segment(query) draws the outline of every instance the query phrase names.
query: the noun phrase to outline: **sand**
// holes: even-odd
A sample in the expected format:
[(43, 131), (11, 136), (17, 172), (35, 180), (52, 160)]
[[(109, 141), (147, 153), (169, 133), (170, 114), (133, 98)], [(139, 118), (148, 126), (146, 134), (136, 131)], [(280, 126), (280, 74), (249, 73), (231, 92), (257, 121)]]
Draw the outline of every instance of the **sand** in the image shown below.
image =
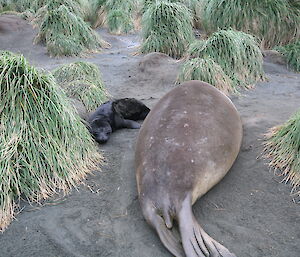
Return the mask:
[[(241, 151), (233, 167), (223, 180), (194, 205), (194, 213), (208, 234), (218, 240), (239, 257), (298, 257), (300, 252), (300, 206), (290, 194), (290, 186), (280, 183), (281, 179), (270, 172), (264, 160), (257, 158), (262, 151), (261, 141), (268, 128), (286, 121), (300, 106), (300, 75), (287, 70), (285, 66), (269, 58), (265, 58), (264, 68), (268, 78), (267, 82), (258, 83), (254, 89), (242, 92), (241, 96), (231, 97), (242, 117), (244, 129), (244, 136)], [(22, 210), (4, 233), (0, 235), (0, 257), (86, 257), (90, 256), (135, 257), (167, 257), (171, 255), (163, 246), (155, 233), (147, 224), (142, 215), (137, 196), (134, 166), (134, 148), (138, 131), (125, 129), (115, 132), (107, 144), (99, 147), (106, 158), (106, 164), (102, 169), (89, 176), (85, 183), (65, 197), (58, 196), (48, 201), (42, 206), (33, 206), (21, 201)], [(151, 107), (167, 92), (172, 88), (177, 75), (180, 62), (162, 55), (151, 54), (150, 56), (134, 55), (141, 40), (138, 35), (116, 36), (108, 34), (103, 28), (97, 32), (111, 44), (111, 48), (87, 58), (79, 59), (94, 63), (100, 68), (106, 86), (113, 97), (136, 97)], [(50, 58), (47, 54), (44, 46), (32, 44), (36, 31), (24, 21), (8, 15), (0, 17), (0, 49), (23, 53), (32, 64), (50, 71), (61, 64), (72, 62), (80, 58)], [(14, 26), (7, 25), (9, 18)]]

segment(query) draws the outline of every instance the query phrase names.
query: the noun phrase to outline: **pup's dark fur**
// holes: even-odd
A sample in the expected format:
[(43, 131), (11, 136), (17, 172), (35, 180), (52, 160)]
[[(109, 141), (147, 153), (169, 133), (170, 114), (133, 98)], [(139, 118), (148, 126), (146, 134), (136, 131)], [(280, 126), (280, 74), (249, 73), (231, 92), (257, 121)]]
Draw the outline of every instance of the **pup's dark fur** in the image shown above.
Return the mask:
[(99, 106), (94, 113), (91, 114), (88, 120), (90, 132), (98, 143), (106, 143), (108, 140), (112, 132), (118, 129), (125, 128), (129, 128), (136, 129), (140, 128), (140, 124), (134, 121), (145, 119), (150, 110), (148, 107), (141, 102), (133, 98), (123, 98), (125, 99), (120, 99), (109, 101)]

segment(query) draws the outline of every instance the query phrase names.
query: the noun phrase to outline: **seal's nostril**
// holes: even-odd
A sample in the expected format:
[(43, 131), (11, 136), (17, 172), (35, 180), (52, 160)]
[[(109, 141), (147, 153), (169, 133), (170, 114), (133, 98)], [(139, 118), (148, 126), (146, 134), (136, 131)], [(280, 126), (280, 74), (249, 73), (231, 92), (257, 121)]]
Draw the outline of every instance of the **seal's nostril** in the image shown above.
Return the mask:
[(107, 140), (97, 140), (97, 142), (102, 144), (107, 142)]
[(106, 143), (108, 141), (108, 137), (98, 136), (96, 139), (97, 142), (101, 144)]

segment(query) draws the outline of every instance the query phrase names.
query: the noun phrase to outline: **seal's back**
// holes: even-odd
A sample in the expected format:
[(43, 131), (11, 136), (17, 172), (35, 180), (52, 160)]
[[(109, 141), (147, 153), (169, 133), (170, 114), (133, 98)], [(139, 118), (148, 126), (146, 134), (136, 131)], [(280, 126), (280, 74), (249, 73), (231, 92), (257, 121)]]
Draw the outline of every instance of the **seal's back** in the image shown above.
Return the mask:
[[(172, 218), (179, 220), (179, 225), (185, 252), (188, 256), (203, 256), (194, 254), (186, 242), (193, 238), (196, 243), (198, 239), (193, 231), (202, 229), (199, 225), (194, 223), (195, 219), (192, 213), (191, 205), (224, 177), (232, 165), (238, 154), (240, 148), (242, 136), (242, 127), (240, 117), (236, 109), (228, 97), (212, 86), (206, 83), (198, 81), (190, 81), (172, 90), (160, 100), (148, 115), (144, 122), (139, 134), (136, 149), (136, 171), (139, 196), (144, 214), (149, 223), (155, 227), (163, 242), (171, 252), (177, 256), (181, 256), (179, 248), (175, 251), (174, 246), (170, 248), (171, 236), (170, 231), (161, 232), (160, 222), (154, 213), (161, 213), (167, 228), (172, 227)], [(209, 252), (208, 247), (199, 247)], [(206, 234), (209, 238), (206, 242), (212, 242), (210, 237)], [(188, 226), (182, 227), (183, 222)]]

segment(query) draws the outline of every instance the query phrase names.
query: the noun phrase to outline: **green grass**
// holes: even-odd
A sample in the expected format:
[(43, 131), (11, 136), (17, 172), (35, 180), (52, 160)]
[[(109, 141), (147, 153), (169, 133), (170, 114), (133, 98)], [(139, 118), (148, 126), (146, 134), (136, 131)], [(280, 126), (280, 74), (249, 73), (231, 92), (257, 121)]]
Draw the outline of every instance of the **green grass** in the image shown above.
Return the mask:
[(0, 6), (5, 6), (10, 4), (11, 2), (11, 0), (0, 0)]
[(0, 0), (0, 8), (6, 7), (7, 6), (11, 4), (11, 0)]
[(128, 33), (132, 31), (133, 31), (134, 28), (133, 21), (130, 15), (126, 12), (125, 12), (121, 9), (116, 9), (109, 11), (107, 17), (107, 21), (106, 21), (108, 26), (109, 32), (113, 34), (119, 34)]
[(93, 28), (103, 25), (107, 26), (110, 33), (115, 34), (125, 34), (129, 33), (133, 31), (137, 22), (139, 19), (142, 2), (142, 0), (98, 0), (100, 1), (94, 0), (90, 0), (91, 4), (94, 11), (89, 20)]
[(88, 111), (92, 111), (98, 107), (101, 104), (107, 100), (108, 93), (105, 88), (102, 80), (101, 75), (97, 66), (91, 63), (83, 62), (74, 62), (74, 63), (63, 65), (58, 68), (54, 70), (53, 74), (57, 82), (64, 90), (68, 97), (74, 98), (81, 101), (85, 106)]
[(28, 64), (24, 57), (3, 51), (0, 55), (0, 99), (1, 103), (0, 112), (1, 123), (0, 130), (0, 231), (4, 231), (12, 219), (20, 197), (33, 202), (38, 202), (49, 197), (59, 191), (66, 193), (84, 179), (88, 173), (96, 169), (103, 157), (97, 152), (95, 144), (88, 131), (69, 103), (67, 98), (56, 84), (53, 77)]
[(59, 7), (64, 6), (68, 11), (81, 18), (84, 19), (84, 10), (81, 5), (81, 1), (79, 0), (44, 0), (42, 4), (39, 6), (35, 16), (35, 18), (32, 23), (39, 26), (44, 19), (44, 18), (50, 11), (57, 10)]
[(48, 10), (40, 24), (39, 28), (39, 32), (35, 39), (35, 44), (40, 42), (45, 43), (50, 56), (82, 56), (87, 53), (100, 51), (101, 48), (110, 46), (109, 44), (100, 38), (84, 21), (81, 17), (77, 16), (73, 13), (66, 6), (62, 5), (58, 8)]
[(284, 181), (290, 182), (293, 187), (292, 191), (300, 196), (300, 192), (299, 188), (300, 184), (300, 109), (284, 124), (280, 126), (273, 127), (266, 136), (266, 140), (264, 143), (264, 156), (266, 159), (270, 159), (269, 166), (275, 169), (281, 171), (279, 175), (284, 177)]
[(284, 55), (287, 61), (289, 67), (294, 70), (298, 72), (300, 72), (300, 40), (299, 40), (296, 42), (285, 46), (274, 48), (278, 51)]
[(34, 13), (35, 12), (41, 7), (45, 4), (46, 0), (10, 0), (11, 4), (11, 5), (13, 9), (14, 10), (18, 12), (24, 12), (29, 10)]
[(141, 0), (142, 4), (142, 13), (146, 12), (153, 3), (157, 1), (155, 0)]
[(182, 65), (180, 72), (177, 79), (177, 83), (182, 83), (185, 81), (194, 80), (198, 80), (206, 82), (214, 86), (221, 91), (227, 95), (231, 93), (235, 93), (236, 89), (234, 84), (231, 79), (227, 76), (220, 66), (211, 59), (209, 58), (202, 59), (200, 58), (194, 58), (189, 60)]
[(24, 19), (28, 19), (31, 20), (34, 16), (35, 12), (43, 5), (46, 0), (0, 0), (0, 12), (4, 12), (11, 11), (13, 15), (18, 15)]
[(9, 11), (13, 11), (14, 9), (12, 5), (11, 0), (0, 0), (0, 13), (6, 12)]
[(273, 48), (274, 46), (287, 44), (299, 38), (300, 34), (300, 6), (299, 1), (293, 0), (236, 0), (232, 1), (222, 0), (201, 0), (201, 12), (200, 17), (203, 23), (205, 30), (210, 33), (217, 31), (219, 29), (226, 29), (231, 28), (255, 35), (262, 40), (262, 44), (267, 48)]
[[(200, 2), (197, 0), (165, 0), (171, 3), (179, 3), (183, 4), (190, 9), (193, 10), (194, 7), (197, 2)], [(142, 11), (145, 12), (150, 6), (152, 4), (161, 0), (140, 0), (140, 1), (142, 4)]]
[(77, 0), (79, 4), (81, 10), (82, 16), (83, 19), (87, 22), (91, 23), (93, 16), (96, 10), (95, 9), (94, 1), (92, 0)]
[(136, 0), (130, 0), (126, 1), (120, 0), (106, 0), (105, 2), (105, 6), (107, 9), (108, 10), (118, 9), (120, 8), (124, 10), (122, 11), (127, 11), (131, 12), (134, 9), (137, 2)]
[[(200, 0), (166, 0), (172, 3), (179, 3), (185, 5), (189, 10), (191, 14), (193, 21), (193, 26), (197, 28), (199, 28), (199, 10), (198, 6), (202, 5)], [(157, 1), (161, 1), (159, 0), (140, 0), (140, 3), (141, 7), (139, 8), (141, 13), (143, 14), (149, 7), (152, 4)]]
[(125, 1), (121, 0), (107, 0), (105, 4), (105, 9), (107, 13), (106, 19), (106, 23), (108, 27), (110, 33), (115, 34), (119, 34), (128, 33), (132, 31), (133, 31), (134, 27), (133, 18), (133, 13), (136, 7), (135, 6), (137, 1), (135, 0), (129, 0)]
[(206, 40), (204, 41), (199, 40), (194, 42), (190, 47), (188, 51), (189, 58), (193, 58), (197, 57), (202, 58), (210, 58), (222, 68), (226, 75), (228, 75), (232, 81), (236, 84), (236, 88), (244, 87), (247, 88), (252, 87), (256, 82), (264, 79), (264, 74), (262, 65), (263, 59), (258, 43), (253, 36), (245, 33), (233, 30), (221, 30), (214, 33)]
[[(43, 10), (46, 5), (50, 5), (52, 9), (57, 8), (62, 5), (64, 5), (77, 15), (79, 14), (84, 20), (88, 20), (92, 14), (94, 10), (95, 5), (102, 2), (97, 0), (0, 0), (0, 10), (3, 3), (10, 6), (9, 10), (13, 10), (19, 12), (24, 12), (29, 11), (33, 13), (39, 12), (38, 13), (39, 18), (45, 14)], [(42, 8), (42, 10), (39, 9)]]
[(156, 1), (148, 7), (142, 18), (142, 35), (143, 41), (141, 47), (141, 53), (157, 52), (161, 52), (175, 58), (181, 58), (185, 53), (189, 45), (194, 38), (192, 27), (192, 18), (190, 12), (187, 7), (180, 3), (174, 3), (166, 1)]
[(94, 1), (90, 0), (10, 0), (10, 2), (12, 2), (15, 7), (16, 11), (22, 12), (27, 10), (30, 9), (36, 12), (41, 8), (47, 5), (51, 6), (50, 9), (54, 9), (60, 7), (61, 5), (65, 5), (66, 7), (70, 8), (70, 10), (76, 14), (80, 13), (83, 19), (85, 13), (89, 12), (90, 10), (91, 3)]
[(86, 21), (88, 21), (91, 25), (94, 28), (98, 27), (103, 24), (104, 17), (105, 17), (104, 13), (106, 0), (89, 0), (90, 8), (90, 10), (86, 16)]

